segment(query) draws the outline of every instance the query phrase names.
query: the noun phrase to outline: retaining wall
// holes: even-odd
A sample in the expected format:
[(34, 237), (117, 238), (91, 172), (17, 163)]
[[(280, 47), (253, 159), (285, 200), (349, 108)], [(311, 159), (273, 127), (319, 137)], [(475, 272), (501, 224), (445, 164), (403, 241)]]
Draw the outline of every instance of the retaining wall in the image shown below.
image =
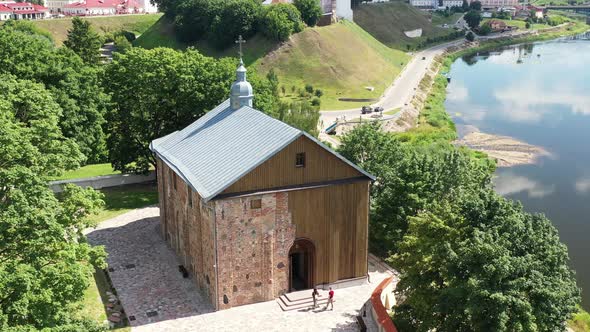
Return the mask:
[(373, 320), (378, 328), (379, 332), (398, 332), (390, 317), (385, 306), (387, 305), (389, 308), (395, 304), (395, 300), (393, 294), (393, 282), (394, 277), (393, 276), (384, 280), (376, 287), (371, 296), (370, 302), (371, 304), (371, 316)]
[(108, 187), (112, 187), (124, 185), (142, 183), (154, 181), (157, 179), (154, 171), (152, 171), (147, 175), (123, 174), (119, 174), (87, 178), (53, 181), (49, 182), (49, 186), (52, 191), (56, 193), (62, 192), (64, 184), (71, 183), (83, 187), (91, 187), (95, 189), (99, 189)]

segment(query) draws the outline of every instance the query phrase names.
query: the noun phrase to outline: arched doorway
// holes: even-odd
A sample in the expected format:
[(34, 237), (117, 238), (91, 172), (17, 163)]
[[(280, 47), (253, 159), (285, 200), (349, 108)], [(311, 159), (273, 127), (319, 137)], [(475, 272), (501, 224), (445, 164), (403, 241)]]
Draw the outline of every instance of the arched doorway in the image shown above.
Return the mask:
[(290, 291), (294, 291), (313, 288), (314, 284), (313, 275), (314, 277), (315, 257), (315, 247), (312, 241), (308, 239), (300, 238), (301, 239), (296, 239), (289, 252), (289, 287)]

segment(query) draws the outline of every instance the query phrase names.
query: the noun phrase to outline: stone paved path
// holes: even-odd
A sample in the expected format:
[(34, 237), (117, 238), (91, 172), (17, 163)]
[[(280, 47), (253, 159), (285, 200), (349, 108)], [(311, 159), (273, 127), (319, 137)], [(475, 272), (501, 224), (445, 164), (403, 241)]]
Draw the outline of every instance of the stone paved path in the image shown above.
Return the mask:
[[(373, 290), (390, 272), (371, 264), (369, 268), (371, 283), (366, 285), (335, 290), (335, 303), (333, 311), (320, 309), (283, 312), (276, 301), (271, 301), (214, 312), (212, 307), (200, 294), (193, 282), (189, 279), (184, 279), (178, 271), (178, 262), (174, 253), (165, 243), (158, 233), (158, 221), (159, 209), (154, 206), (133, 211), (102, 223), (97, 229), (88, 232), (89, 241), (96, 245), (104, 245), (109, 255), (108, 260), (109, 266), (115, 270), (110, 275), (124, 308), (128, 316), (135, 316), (135, 321), (131, 322), (134, 331), (310, 331), (358, 331), (355, 316), (359, 314)], [(157, 316), (151, 317), (146, 316), (149, 311), (158, 311)]]

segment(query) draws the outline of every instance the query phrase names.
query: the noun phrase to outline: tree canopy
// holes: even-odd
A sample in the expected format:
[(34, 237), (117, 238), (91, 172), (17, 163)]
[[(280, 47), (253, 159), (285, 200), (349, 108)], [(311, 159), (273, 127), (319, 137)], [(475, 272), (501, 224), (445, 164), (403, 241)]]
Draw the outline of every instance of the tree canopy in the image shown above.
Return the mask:
[(297, 8), (301, 14), (303, 20), (308, 26), (312, 27), (316, 25), (323, 14), (322, 11), (319, 0), (294, 0), (293, 3)]
[(370, 232), (369, 246), (375, 253), (388, 257), (400, 274), (400, 281), (396, 288), (399, 302), (394, 309), (394, 320), (399, 331), (548, 331), (563, 330), (564, 324), (576, 310), (576, 305), (580, 299), (573, 273), (570, 269), (566, 248), (560, 241), (556, 230), (545, 216), (526, 213), (521, 206), (496, 194), (491, 183), (492, 168), (473, 158), (470, 153), (449, 144), (426, 147), (401, 143), (394, 135), (381, 132), (378, 125), (368, 124), (356, 128), (343, 137), (340, 153), (378, 177), (371, 189)]
[(80, 56), (81, 59), (87, 63), (91, 64), (95, 64), (99, 62), (100, 58), (99, 50), (102, 42), (97, 33), (92, 30), (90, 22), (77, 16), (72, 17), (72, 28), (68, 30), (67, 38), (64, 42), (64, 46), (70, 49)]
[(165, 8), (166, 15), (172, 19), (176, 30), (180, 39), (186, 42), (191, 42), (202, 40), (207, 41), (218, 49), (224, 49), (234, 44), (235, 39), (241, 34), (246, 39), (261, 31), (269, 40), (284, 41), (293, 33), (301, 31), (304, 27), (301, 21), (301, 14), (295, 6), (286, 3), (282, 3), (263, 6), (261, 1), (257, 0), (180, 0), (173, 3), (166, 0), (157, 0), (161, 4), (161, 8)]
[(44, 85), (61, 109), (58, 122), (64, 136), (75, 140), (86, 157), (87, 162), (104, 162), (106, 158), (106, 149), (105, 136), (102, 129), (104, 122), (104, 115), (108, 98), (103, 92), (100, 81), (101, 69), (86, 65), (77, 55), (67, 48), (57, 48), (50, 39), (31, 28), (29, 22), (10, 22), (0, 27), (0, 74), (10, 74), (22, 79), (30, 80)]
[(473, 10), (471, 10), (464, 15), (464, 19), (467, 23), (470, 28), (474, 29), (478, 27), (482, 19), (482, 17), (479, 11)]
[(286, 41), (291, 34), (302, 31), (304, 27), (301, 19), (301, 15), (296, 7), (291, 4), (283, 3), (278, 4), (267, 7), (261, 19), (261, 27), (262, 31), (268, 38), (280, 41)]
[(499, 196), (491, 190), (481, 190), (478, 194), (461, 195), (453, 200), (446, 200), (436, 203), (410, 219), (409, 230), (400, 245), (400, 252), (391, 259), (402, 274), (396, 291), (403, 300), (395, 309), (395, 322), (400, 331), (429, 331), (434, 329), (448, 331), (561, 331), (565, 329), (565, 323), (577, 310), (576, 306), (580, 300), (580, 293), (569, 265), (567, 249), (560, 241), (557, 231), (548, 219), (541, 215), (535, 215), (524, 212), (521, 206)]
[(92, 247), (86, 243), (82, 231), (93, 224), (85, 217), (102, 206), (101, 194), (91, 189), (84, 189), (71, 185), (66, 186), (59, 200), (47, 186), (47, 176), (60, 173), (66, 169), (76, 167), (82, 157), (74, 141), (64, 137), (57, 123), (61, 110), (48, 91), (40, 84), (6, 75), (0, 75), (0, 330), (30, 330), (59, 327), (64, 330), (99, 330), (97, 326), (90, 321), (82, 322), (72, 314), (74, 303), (80, 301), (91, 279), (95, 267), (105, 267), (104, 250), (100, 247)]

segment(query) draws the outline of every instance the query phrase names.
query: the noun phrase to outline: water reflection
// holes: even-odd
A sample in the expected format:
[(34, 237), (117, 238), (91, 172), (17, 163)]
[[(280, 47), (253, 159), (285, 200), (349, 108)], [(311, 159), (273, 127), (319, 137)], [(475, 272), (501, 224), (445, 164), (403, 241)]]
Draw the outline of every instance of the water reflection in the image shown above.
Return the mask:
[[(551, 152), (552, 158), (542, 158), (538, 164), (499, 169), (494, 180), (496, 190), (501, 194), (513, 199), (520, 200), (528, 211), (545, 213), (557, 227), (561, 238), (568, 246), (572, 264), (577, 272), (578, 285), (583, 289), (583, 306), (590, 310), (590, 242), (588, 238), (590, 234), (590, 87), (590, 34), (578, 38), (507, 48), (460, 59), (453, 64), (450, 73), (453, 79), (448, 88), (448, 97), (445, 106), (460, 130), (461, 136), (475, 127), (485, 133), (512, 137), (536, 146), (540, 146)], [(519, 58), (523, 63), (517, 64)]]
[(555, 185), (545, 185), (522, 175), (518, 175), (512, 172), (507, 172), (495, 178), (494, 183), (496, 191), (501, 195), (506, 196), (518, 193), (524, 192), (531, 198), (541, 198), (553, 194), (555, 190)]
[(590, 176), (586, 176), (579, 179), (575, 182), (574, 186), (576, 190), (579, 194), (585, 194), (590, 193)]

